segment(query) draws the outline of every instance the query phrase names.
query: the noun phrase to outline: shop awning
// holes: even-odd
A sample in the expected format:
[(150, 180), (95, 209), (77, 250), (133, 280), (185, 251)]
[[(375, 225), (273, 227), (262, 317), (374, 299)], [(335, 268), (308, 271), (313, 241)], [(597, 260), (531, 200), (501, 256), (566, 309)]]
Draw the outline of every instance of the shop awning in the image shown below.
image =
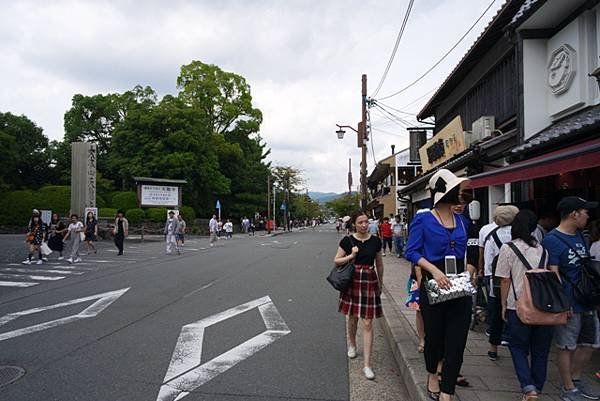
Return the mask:
[(471, 181), (470, 188), (477, 188), (514, 182), (529, 180), (577, 170), (587, 169), (600, 166), (600, 138), (598, 138), (576, 145), (555, 151), (530, 159), (522, 161), (488, 172), (483, 173), (470, 177)]

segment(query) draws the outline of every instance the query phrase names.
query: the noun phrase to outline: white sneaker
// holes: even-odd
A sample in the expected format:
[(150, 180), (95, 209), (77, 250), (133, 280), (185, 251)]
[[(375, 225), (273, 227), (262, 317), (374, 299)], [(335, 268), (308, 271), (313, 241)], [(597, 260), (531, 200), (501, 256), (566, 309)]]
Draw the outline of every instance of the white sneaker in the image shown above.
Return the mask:
[(31, 260), (27, 259), (28, 260), (25, 260), (21, 263), (25, 265), (30, 265), (32, 263)]
[(357, 352), (356, 347), (352, 346), (350, 346), (348, 347), (347, 356), (351, 359), (353, 359), (357, 357)]
[(382, 256), (386, 256), (386, 253), (384, 252), (383, 251)]
[(38, 265), (42, 265), (43, 263), (43, 261), (41, 260), (37, 260), (36, 264)]
[(71, 264), (73, 263), (73, 259), (72, 258), (68, 258), (67, 261), (70, 265)]
[(366, 379), (371, 380), (372, 380), (375, 378), (375, 374), (374, 373), (370, 367), (365, 367), (363, 368), (363, 372), (364, 374)]
[(78, 257), (79, 258), (77, 258), (72, 262), (77, 263), (82, 262), (82, 259)]
[(60, 256), (59, 255), (58, 260), (64, 260), (64, 256)]
[(48, 260), (48, 259), (45, 255), (44, 257), (43, 255), (42, 260), (47, 262)]

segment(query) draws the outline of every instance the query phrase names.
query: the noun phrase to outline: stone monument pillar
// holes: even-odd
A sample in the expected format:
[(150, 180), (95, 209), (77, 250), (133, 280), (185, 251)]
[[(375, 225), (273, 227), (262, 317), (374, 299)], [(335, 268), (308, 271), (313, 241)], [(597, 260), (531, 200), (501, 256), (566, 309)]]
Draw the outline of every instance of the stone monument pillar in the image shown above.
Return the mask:
[(96, 207), (96, 172), (97, 150), (97, 145), (93, 143), (83, 142), (75, 142), (71, 144), (72, 148), (71, 177), (71, 213), (75, 213), (82, 217), (86, 207)]

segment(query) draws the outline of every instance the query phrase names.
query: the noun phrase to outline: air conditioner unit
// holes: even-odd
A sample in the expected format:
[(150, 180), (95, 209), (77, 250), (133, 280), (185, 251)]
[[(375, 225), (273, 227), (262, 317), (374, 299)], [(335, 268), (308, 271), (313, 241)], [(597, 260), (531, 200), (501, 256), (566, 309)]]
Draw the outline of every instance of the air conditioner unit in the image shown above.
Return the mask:
[(485, 138), (491, 136), (495, 128), (495, 116), (483, 116), (478, 119), (472, 123), (471, 137), (472, 143), (474, 143), (484, 139)]

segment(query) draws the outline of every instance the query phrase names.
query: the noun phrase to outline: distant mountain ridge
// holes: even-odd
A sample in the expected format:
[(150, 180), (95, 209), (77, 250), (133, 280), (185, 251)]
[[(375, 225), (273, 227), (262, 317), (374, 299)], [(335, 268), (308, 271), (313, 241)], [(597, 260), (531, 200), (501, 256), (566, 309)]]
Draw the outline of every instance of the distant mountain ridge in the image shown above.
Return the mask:
[(337, 198), (346, 194), (346, 193), (323, 192), (311, 192), (309, 191), (308, 195), (309, 193), (310, 198), (319, 203), (323, 204)]

